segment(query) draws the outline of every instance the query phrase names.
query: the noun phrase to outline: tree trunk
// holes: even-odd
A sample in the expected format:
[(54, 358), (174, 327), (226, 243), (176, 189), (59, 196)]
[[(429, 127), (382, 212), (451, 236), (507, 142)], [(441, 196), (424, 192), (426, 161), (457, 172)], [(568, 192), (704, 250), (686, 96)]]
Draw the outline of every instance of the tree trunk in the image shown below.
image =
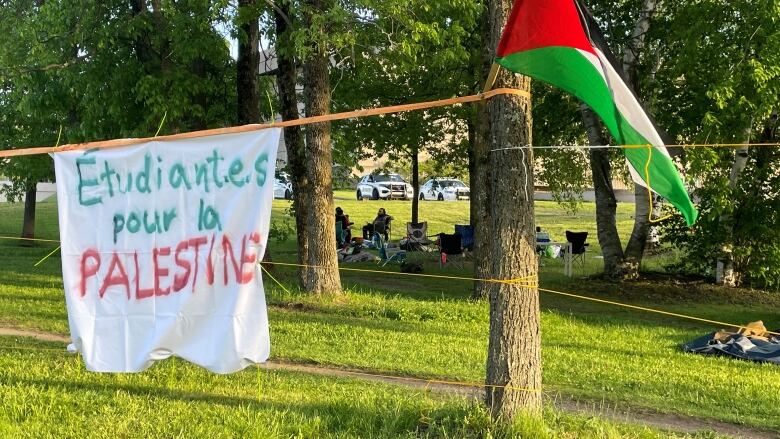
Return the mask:
[(413, 196), (412, 203), (411, 222), (415, 224), (419, 222), (419, 152), (418, 147), (415, 145), (411, 147), (412, 175)]
[(660, 0), (644, 0), (642, 8), (639, 12), (639, 17), (633, 29), (623, 54), (623, 70), (627, 84), (636, 92), (637, 90), (637, 68), (639, 58), (645, 46), (645, 39), (650, 27), (652, 17), (660, 3)]
[[(307, 209), (309, 246), (308, 252), (309, 264), (318, 268), (309, 270), (307, 290), (314, 293), (341, 293), (341, 288), (336, 251), (335, 222), (332, 181), (332, 158), (330, 128), (330, 123), (308, 124), (306, 131), (306, 169), (311, 183), (310, 190), (309, 204)], [(315, 42), (311, 46), (311, 52), (304, 65), (304, 91), (307, 117), (324, 115), (330, 112), (331, 91), (329, 77), (329, 59), (326, 47)], [(328, 0), (305, 0), (310, 9), (306, 17), (306, 23), (313, 35), (324, 34), (321, 23), (314, 14), (321, 15), (328, 12), (329, 4)]]
[[(476, 134), (475, 121), (475, 116), (470, 116), (467, 122), (468, 132), (468, 140), (469, 144), (468, 155), (469, 185), (472, 192), (475, 190), (474, 183), (475, 168), (476, 164), (474, 146)], [(477, 217), (475, 213), (475, 205), (472, 197), (470, 197), (469, 208), (469, 224), (473, 227), (475, 227)]]
[[(643, 186), (635, 184), (635, 219), (633, 229), (624, 253), (624, 259), (620, 268), (622, 278), (629, 280), (638, 278), (641, 264), (649, 235), (649, 219), (652, 208), (652, 193)], [(644, 42), (650, 26), (652, 17), (659, 3), (659, 0), (644, 0), (642, 9), (623, 54), (623, 68), (624, 80), (638, 97), (637, 69), (639, 57), (645, 46)]]
[[(495, 237), (490, 253), (492, 279), (513, 279), (522, 278), (533, 280), (527, 284), (490, 283), (490, 324), (486, 381), (488, 388), (485, 401), (494, 417), (510, 420), (522, 412), (538, 415), (541, 410), (542, 396), (540, 391), (542, 383), (540, 345), (540, 317), (538, 291), (536, 286), (537, 264), (535, 249), (533, 186), (533, 152), (530, 148), (496, 151), (501, 148), (525, 147), (531, 144), (531, 99), (515, 96), (501, 96), (490, 100), (487, 105), (490, 119), (490, 139), (492, 178), (489, 216)], [(489, 0), (490, 46), (495, 50), (512, 4), (511, 0)], [(503, 70), (497, 79), (497, 87), (515, 88), (530, 91), (530, 78), (518, 76)], [(491, 386), (511, 386), (511, 388)]]
[[(719, 222), (723, 230), (723, 244), (721, 248), (721, 254), (716, 267), (716, 283), (731, 287), (736, 287), (738, 283), (737, 275), (734, 270), (733, 247), (733, 243), (734, 227), (732, 221), (734, 213), (727, 210), (719, 218)], [(728, 189), (731, 195), (729, 199), (733, 200), (740, 176), (747, 165), (749, 149), (752, 133), (752, 120), (751, 125), (745, 131), (744, 146), (739, 147), (735, 152), (734, 161), (730, 172)]]
[(634, 226), (624, 253), (624, 259), (621, 264), (620, 271), (623, 278), (627, 280), (633, 280), (639, 278), (639, 271), (646, 246), (649, 230), (649, 219), (651, 211), (650, 201), (651, 193), (643, 186), (635, 183), (635, 211)]
[[(309, 181), (306, 169), (306, 154), (303, 134), (300, 126), (285, 127), (284, 132), (285, 144), (294, 197), (293, 203), (296, 225), (298, 276), (298, 283), (301, 289), (308, 290), (308, 270), (304, 265), (308, 264), (308, 249), (309, 245), (308, 228)], [(300, 117), (298, 107), (297, 87), (298, 71), (296, 67), (290, 35), (290, 24), (287, 20), (292, 16), (289, 2), (278, 2), (278, 9), (274, 9), (275, 22), (276, 28), (277, 82), (279, 91), (280, 111), (283, 120), (294, 120)]]
[[(624, 256), (621, 240), (616, 225), (616, 216), (617, 202), (612, 182), (611, 166), (608, 149), (589, 149), (589, 155), (595, 196), (597, 229), (598, 240), (601, 247), (604, 259), (604, 276), (608, 279), (615, 279), (620, 276), (619, 268)], [(604, 135), (603, 126), (595, 113), (583, 103), (580, 108), (591, 146), (606, 145), (608, 142)]]
[[(492, 225), (488, 214), (490, 202), (491, 170), (490, 165), (490, 120), (486, 103), (479, 102), (474, 105), (475, 113), (473, 126), (473, 140), (471, 146), (471, 189), (470, 196), (472, 225), (474, 225), (474, 278), (479, 279), (488, 279), (491, 271), (489, 255), (493, 238)], [(495, 49), (491, 44), (487, 9), (483, 9), (481, 24), (483, 44), (478, 78), (480, 85), (486, 81), (495, 55)], [(489, 284), (477, 281), (473, 286), (472, 297), (477, 300), (489, 298)]]
[[(36, 184), (32, 184), (27, 189), (25, 193), (24, 215), (22, 232), (21, 237), (27, 239), (35, 239), (36, 202), (37, 194)], [(22, 241), (22, 245), (31, 245), (33, 241)]]
[[(197, 91), (192, 98), (192, 103), (199, 106), (204, 110), (199, 114), (195, 114), (191, 115), (190, 128), (194, 130), (204, 130), (208, 128), (207, 114), (209, 105), (208, 95), (205, 90)], [(200, 78), (205, 81), (208, 77), (206, 60), (199, 57), (191, 63), (191, 71)]]
[[(147, 71), (150, 70), (150, 66), (154, 61), (154, 51), (148, 34), (139, 31), (134, 37), (134, 46), (137, 58), (144, 66)], [(145, 0), (130, 0), (133, 18), (137, 18), (149, 12)]]
[(237, 106), (238, 124), (258, 123), (260, 119), (258, 79), (259, 71), (259, 24), (256, 0), (239, 0), (239, 18), (241, 22), (239, 27), (238, 42), (237, 77)]

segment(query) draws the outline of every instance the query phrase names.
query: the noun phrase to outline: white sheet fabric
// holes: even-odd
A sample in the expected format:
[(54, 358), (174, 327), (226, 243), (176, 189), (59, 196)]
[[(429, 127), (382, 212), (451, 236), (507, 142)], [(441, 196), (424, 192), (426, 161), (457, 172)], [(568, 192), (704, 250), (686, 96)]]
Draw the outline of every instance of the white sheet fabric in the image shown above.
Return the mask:
[(218, 373), (232, 373), (269, 358), (270, 346), (266, 305), (258, 260), (262, 259), (268, 238), (277, 148), (281, 129), (162, 142), (153, 141), (136, 146), (102, 150), (53, 153), (56, 171), (63, 276), (72, 343), (68, 348), (81, 353), (88, 370), (100, 372), (139, 372), (149, 367), (153, 362), (174, 355)]

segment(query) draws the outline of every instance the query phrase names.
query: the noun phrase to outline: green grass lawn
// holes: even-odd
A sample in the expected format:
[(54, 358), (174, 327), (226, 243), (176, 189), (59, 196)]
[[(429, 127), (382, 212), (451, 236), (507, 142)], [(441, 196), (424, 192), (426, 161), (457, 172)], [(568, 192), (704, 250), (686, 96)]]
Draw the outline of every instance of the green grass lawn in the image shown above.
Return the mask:
[[(606, 422), (590, 417), (567, 415), (547, 409), (542, 419), (520, 419), (511, 425), (495, 423), (479, 405), (460, 397), (353, 379), (320, 377), (299, 373), (263, 370), (251, 368), (236, 374), (220, 376), (176, 359), (166, 361), (141, 374), (98, 374), (86, 372), (79, 357), (62, 355), (61, 345), (0, 337), (0, 343), (26, 348), (0, 351), (0, 435), (4, 437), (25, 438), (181, 437), (226, 438), (230, 437), (289, 438), (331, 437), (336, 438), (411, 438), (512, 437), (547, 438), (626, 438), (657, 439), (676, 436), (642, 427)], [(696, 437), (715, 438), (708, 433)]]
[[(480, 408), (456, 398), (423, 400), (412, 390), (346, 380), (316, 378), (298, 374), (263, 372), (273, 384), (263, 386), (258, 398), (257, 373), (249, 371), (221, 378), (180, 361), (166, 362), (138, 375), (100, 375), (85, 373), (79, 359), (59, 353), (1, 349), (0, 368), (3, 428), (9, 433), (37, 431), (60, 435), (52, 421), (69, 410), (84, 410), (95, 418), (104, 416), (119, 425), (119, 431), (178, 432), (183, 436), (203, 435), (198, 424), (218, 420), (221, 435), (261, 428), (259, 436), (295, 435), (298, 424), (305, 427), (300, 436), (332, 435), (336, 437), (422, 435), (457, 437), (472, 434), (481, 437), (499, 427), (489, 424)], [(780, 432), (780, 371), (778, 367), (681, 353), (679, 344), (716, 329), (703, 324), (542, 294), (542, 337), (545, 387), (552, 397), (557, 392), (618, 407), (634, 407), (728, 421)], [(311, 297), (294, 291), (292, 269), (277, 268), (275, 274), (291, 293), (266, 279), (273, 358), (418, 377), (473, 381), (484, 380), (488, 322), (487, 304), (469, 300), (471, 283), (345, 272), (342, 277), (348, 294), (337, 299)], [(704, 285), (647, 282), (618, 285), (562, 277), (559, 262), (554, 261), (542, 269), (540, 279), (542, 287), (597, 296), (739, 324), (763, 318), (768, 327), (780, 327), (780, 297), (758, 292), (731, 292)], [(54, 245), (17, 246), (14, 242), (1, 241), (0, 254), (0, 324), (68, 334), (58, 256), (32, 268)], [(653, 433), (547, 412), (546, 420), (550, 435), (578, 437), (655, 437)], [(559, 240), (564, 229), (595, 232), (594, 208), (586, 203), (576, 215), (568, 215), (549, 203), (537, 203), (537, 220)], [(468, 203), (421, 202), (421, 218), (429, 220), (431, 232), (451, 230), (453, 224), (468, 222)], [(383, 205), (401, 223), (407, 220), (409, 202), (356, 202), (352, 193), (337, 193), (338, 202), (358, 226), (373, 217), (378, 206)], [(41, 203), (38, 212), (39, 237), (57, 238), (55, 203)], [(17, 235), (22, 206), (0, 205), (0, 235)], [(274, 261), (294, 261), (294, 243), (271, 243)], [(77, 432), (89, 431), (97, 420), (68, 415)], [(619, 207), (620, 231), (626, 235), (631, 225), (629, 206)], [(274, 220), (285, 221), (286, 201), (274, 201)], [(4, 346), (29, 346), (33, 341), (1, 339)], [(601, 260), (589, 258), (585, 272), (597, 272)], [(441, 273), (433, 262), (425, 262), (426, 273)], [(470, 272), (447, 269), (444, 273), (467, 276)], [(32, 409), (50, 405), (51, 415)], [(198, 422), (188, 423), (182, 412), (193, 416)], [(538, 428), (523, 424), (515, 428)]]

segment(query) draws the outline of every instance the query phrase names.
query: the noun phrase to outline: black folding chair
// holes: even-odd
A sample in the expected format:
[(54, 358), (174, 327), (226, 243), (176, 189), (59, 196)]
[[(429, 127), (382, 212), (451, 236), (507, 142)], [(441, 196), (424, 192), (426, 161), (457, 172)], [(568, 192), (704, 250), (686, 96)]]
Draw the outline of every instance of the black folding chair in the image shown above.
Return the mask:
[(391, 228), (390, 223), (390, 219), (384, 221), (375, 221), (373, 224), (373, 231), (380, 234), (384, 237), (386, 241), (390, 241), (390, 234)]
[(572, 263), (579, 261), (581, 267), (584, 269), (584, 265), (585, 261), (584, 257), (586, 249), (589, 245), (586, 241), (588, 236), (588, 232), (577, 232), (565, 231), (567, 242), (571, 243), (571, 253)]
[(462, 269), (463, 265), (464, 254), (462, 244), (462, 236), (458, 233), (450, 235), (450, 234), (441, 233), (438, 240), (440, 255), (440, 267), (442, 268), (450, 263)]

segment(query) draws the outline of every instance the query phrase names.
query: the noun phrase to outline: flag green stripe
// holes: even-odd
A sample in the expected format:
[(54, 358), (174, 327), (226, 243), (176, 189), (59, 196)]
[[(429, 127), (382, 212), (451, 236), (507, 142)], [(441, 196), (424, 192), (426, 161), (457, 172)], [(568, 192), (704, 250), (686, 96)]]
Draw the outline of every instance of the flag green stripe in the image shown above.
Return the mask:
[[(576, 49), (564, 47), (547, 47), (512, 54), (495, 60), (501, 65), (510, 70), (527, 75), (560, 88), (572, 94), (590, 106), (601, 118), (617, 142), (622, 145), (643, 145), (651, 143), (634, 128), (617, 109), (612, 93), (600, 71)], [(686, 190), (673, 162), (663, 153), (656, 151), (653, 155), (649, 168), (650, 182), (648, 186), (679, 209), (689, 225), (694, 223), (698, 214), (691, 202)], [(625, 156), (641, 177), (645, 180), (645, 169), (649, 152), (647, 148), (639, 149), (624, 149)]]

